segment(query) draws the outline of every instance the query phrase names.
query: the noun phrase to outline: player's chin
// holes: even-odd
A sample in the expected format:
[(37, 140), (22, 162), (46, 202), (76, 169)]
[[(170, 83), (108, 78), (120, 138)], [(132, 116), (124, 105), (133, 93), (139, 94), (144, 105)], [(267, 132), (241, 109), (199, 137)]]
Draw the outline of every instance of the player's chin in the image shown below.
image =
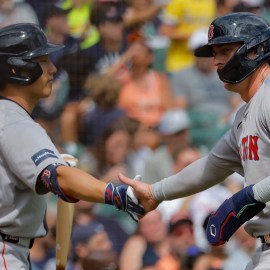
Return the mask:
[(224, 88), (229, 91), (234, 91), (234, 84), (229, 83), (225, 82), (224, 83)]
[(43, 92), (44, 97), (46, 97), (50, 96), (50, 95), (52, 91), (52, 85), (46, 85), (46, 87), (44, 87)]

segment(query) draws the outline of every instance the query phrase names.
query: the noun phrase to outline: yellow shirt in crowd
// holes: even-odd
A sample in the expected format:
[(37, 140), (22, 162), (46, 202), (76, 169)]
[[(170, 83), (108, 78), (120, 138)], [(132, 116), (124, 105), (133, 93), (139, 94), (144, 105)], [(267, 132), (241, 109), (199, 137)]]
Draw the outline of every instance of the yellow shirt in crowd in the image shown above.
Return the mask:
[[(165, 23), (174, 26), (176, 26), (179, 33), (186, 34), (190, 36), (193, 31), (201, 27), (209, 27), (209, 25), (216, 16), (216, 7), (215, 0), (171, 0), (164, 10), (163, 19)], [(166, 67), (167, 71), (172, 72), (179, 70), (191, 65), (193, 62), (193, 56), (192, 52), (188, 48), (188, 39), (184, 40), (171, 40), (171, 43), (169, 47), (168, 52), (166, 63)]]

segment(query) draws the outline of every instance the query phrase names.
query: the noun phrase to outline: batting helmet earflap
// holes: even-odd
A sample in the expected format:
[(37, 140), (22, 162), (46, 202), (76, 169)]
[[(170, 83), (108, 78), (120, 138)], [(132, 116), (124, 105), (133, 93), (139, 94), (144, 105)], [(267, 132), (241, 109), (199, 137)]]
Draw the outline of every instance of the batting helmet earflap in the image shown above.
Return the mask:
[(0, 30), (0, 79), (1, 81), (23, 85), (29, 85), (36, 81), (42, 75), (42, 70), (39, 64), (31, 59), (41, 56), (47, 55), (64, 47), (60, 45), (56, 45), (48, 43), (47, 39), (42, 29), (38, 25), (29, 23), (20, 23), (7, 26), (1, 29)]
[[(222, 81), (234, 84), (241, 82), (243, 80), (253, 72), (263, 63), (270, 59), (270, 30), (268, 22), (264, 19), (252, 13), (241, 12), (239, 13), (233, 13), (216, 18), (211, 24), (208, 31), (208, 43), (195, 50), (194, 54), (198, 57), (212, 57), (212, 45), (243, 42), (243, 44), (226, 64), (218, 73), (219, 76)], [(248, 55), (250, 51), (256, 52), (256, 57), (251, 59)]]

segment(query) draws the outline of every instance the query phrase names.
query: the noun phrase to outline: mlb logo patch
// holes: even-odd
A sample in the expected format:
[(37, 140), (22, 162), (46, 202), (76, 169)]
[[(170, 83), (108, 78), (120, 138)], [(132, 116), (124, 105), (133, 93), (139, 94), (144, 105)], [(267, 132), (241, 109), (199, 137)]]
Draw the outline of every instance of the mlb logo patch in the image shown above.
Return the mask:
[(39, 151), (31, 157), (31, 158), (35, 164), (37, 166), (46, 159), (51, 157), (56, 158), (58, 158), (56, 154), (51, 150), (47, 149), (43, 149)]

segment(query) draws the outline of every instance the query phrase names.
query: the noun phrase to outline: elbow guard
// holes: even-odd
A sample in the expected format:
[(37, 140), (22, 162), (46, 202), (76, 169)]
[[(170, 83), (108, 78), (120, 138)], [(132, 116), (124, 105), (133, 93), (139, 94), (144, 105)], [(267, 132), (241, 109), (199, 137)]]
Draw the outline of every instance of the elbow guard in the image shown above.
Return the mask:
[(59, 185), (57, 179), (57, 173), (56, 168), (59, 166), (64, 166), (60, 164), (51, 164), (44, 169), (39, 176), (37, 180), (36, 187), (36, 192), (39, 194), (45, 194), (49, 192), (51, 192), (56, 195), (60, 197), (62, 199), (67, 202), (74, 203), (78, 201), (78, 200), (65, 194)]

